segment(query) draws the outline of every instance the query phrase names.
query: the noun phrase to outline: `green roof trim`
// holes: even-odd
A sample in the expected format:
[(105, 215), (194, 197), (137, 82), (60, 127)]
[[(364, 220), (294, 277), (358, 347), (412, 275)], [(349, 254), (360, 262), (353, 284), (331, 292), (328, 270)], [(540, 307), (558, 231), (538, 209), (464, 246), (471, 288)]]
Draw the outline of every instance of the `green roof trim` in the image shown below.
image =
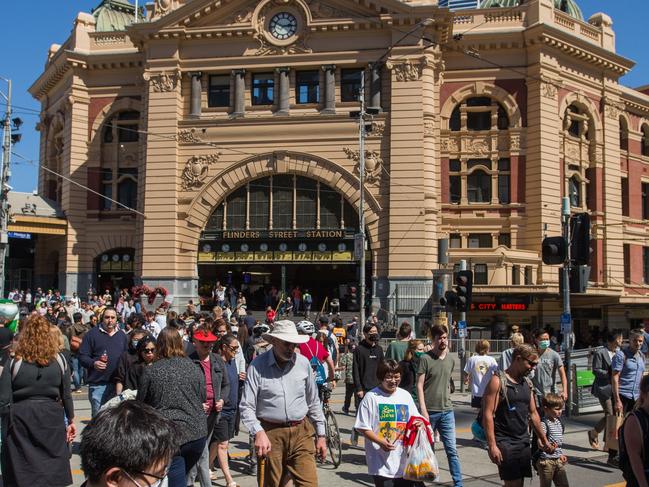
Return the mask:
[[(96, 32), (103, 32), (124, 31), (128, 25), (133, 23), (135, 16), (135, 6), (131, 4), (128, 0), (102, 0), (100, 4), (92, 11), (96, 21)], [(138, 16), (140, 20), (145, 19), (141, 8)]]
[[(575, 0), (554, 0), (554, 4), (555, 8), (562, 11), (579, 20), (584, 20), (583, 13)], [(515, 7), (521, 4), (521, 0), (483, 0), (480, 5), (480, 8), (510, 8)]]

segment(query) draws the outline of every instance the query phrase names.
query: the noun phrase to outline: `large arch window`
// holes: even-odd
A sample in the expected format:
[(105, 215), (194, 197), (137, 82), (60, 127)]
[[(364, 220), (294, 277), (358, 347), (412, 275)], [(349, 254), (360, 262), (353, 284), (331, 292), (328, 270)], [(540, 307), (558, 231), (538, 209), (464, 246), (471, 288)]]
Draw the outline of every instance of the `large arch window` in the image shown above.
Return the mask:
[[(489, 159), (473, 159), (465, 160), (453, 159), (449, 161), (449, 203), (459, 204), (463, 201), (470, 203), (490, 204), (493, 199), (493, 195), (497, 194), (498, 204), (511, 204), (510, 188), (511, 180), (511, 163), (509, 158), (499, 158), (496, 162)], [(463, 194), (463, 188), (466, 188), (466, 195)]]
[(213, 230), (283, 230), (313, 229), (334, 230), (346, 229), (352, 231), (357, 229), (359, 223), (357, 210), (338, 192), (327, 185), (305, 177), (294, 175), (277, 175), (252, 181), (234, 191), (213, 211), (206, 228)]
[[(587, 197), (589, 180), (591, 169), (596, 162), (597, 152), (597, 140), (596, 121), (593, 111), (579, 101), (575, 101), (565, 109), (563, 123), (563, 151), (565, 178), (564, 183), (564, 193), (569, 199), (571, 207), (578, 211), (584, 211), (596, 204), (592, 197)], [(623, 149), (628, 132), (625, 119), (620, 117), (620, 145)]]

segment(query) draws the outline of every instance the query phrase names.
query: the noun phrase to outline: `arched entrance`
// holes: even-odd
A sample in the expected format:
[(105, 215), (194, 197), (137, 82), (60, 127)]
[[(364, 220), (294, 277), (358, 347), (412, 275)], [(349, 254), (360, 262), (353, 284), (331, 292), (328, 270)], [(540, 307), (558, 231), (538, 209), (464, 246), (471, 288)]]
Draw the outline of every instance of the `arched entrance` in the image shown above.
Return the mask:
[[(283, 291), (289, 295), (298, 287), (303, 293), (307, 288), (313, 297), (312, 311), (319, 310), (327, 299), (339, 298), (342, 310), (358, 311), (358, 261), (354, 259), (354, 236), (358, 231), (359, 220), (357, 211), (341, 193), (322, 182), (298, 174), (280, 174), (253, 179), (228, 194), (213, 210), (200, 238), (198, 253), (199, 293), (205, 302), (211, 302), (213, 288), (217, 282), (243, 292), (250, 308), (260, 310), (267, 306), (276, 304), (276, 296)], [(368, 257), (368, 277), (371, 263)]]
[(117, 289), (132, 288), (134, 284), (134, 270), (135, 266), (134, 262), (135, 250), (132, 248), (115, 248), (98, 255), (95, 261), (97, 292), (102, 293), (107, 289), (112, 292)]

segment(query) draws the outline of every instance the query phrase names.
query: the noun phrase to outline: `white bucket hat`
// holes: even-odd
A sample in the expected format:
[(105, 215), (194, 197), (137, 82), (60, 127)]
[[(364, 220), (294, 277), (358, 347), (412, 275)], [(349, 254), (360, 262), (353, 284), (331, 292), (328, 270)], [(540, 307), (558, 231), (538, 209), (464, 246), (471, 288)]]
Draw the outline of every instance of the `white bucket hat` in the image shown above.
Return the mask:
[(262, 337), (265, 341), (272, 337), (289, 343), (298, 344), (309, 342), (309, 336), (298, 334), (295, 323), (289, 320), (279, 320), (274, 323), (274, 327), (271, 332), (263, 334)]

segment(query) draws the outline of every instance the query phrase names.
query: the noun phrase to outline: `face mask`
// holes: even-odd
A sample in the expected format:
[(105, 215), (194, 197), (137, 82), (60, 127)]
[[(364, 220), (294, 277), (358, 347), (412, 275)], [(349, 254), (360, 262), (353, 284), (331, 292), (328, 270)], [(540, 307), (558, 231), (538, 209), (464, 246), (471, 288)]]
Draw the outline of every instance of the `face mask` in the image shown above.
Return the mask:
[(541, 340), (539, 343), (539, 348), (542, 350), (544, 350), (548, 348), (550, 344), (550, 340)]
[(380, 335), (372, 333), (374, 334), (368, 334), (368, 340), (372, 342), (374, 342), (378, 341)]
[(415, 354), (416, 357), (422, 357), (425, 353), (426, 352), (420, 351), (416, 351)]
[(132, 342), (131, 340), (131, 345), (133, 349), (136, 349), (139, 342), (139, 340), (133, 340)]

